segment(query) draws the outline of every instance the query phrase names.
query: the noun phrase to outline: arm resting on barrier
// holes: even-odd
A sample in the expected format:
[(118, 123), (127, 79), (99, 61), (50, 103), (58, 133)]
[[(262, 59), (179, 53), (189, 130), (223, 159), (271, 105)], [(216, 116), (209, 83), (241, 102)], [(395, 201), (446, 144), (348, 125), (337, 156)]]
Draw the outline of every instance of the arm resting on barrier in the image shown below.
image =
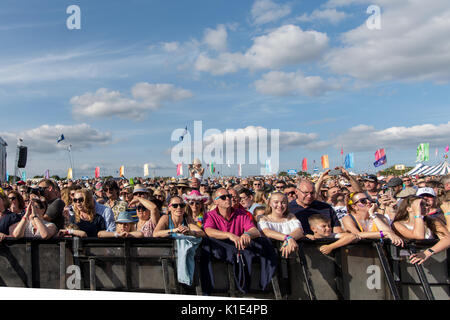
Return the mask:
[(425, 250), (418, 253), (412, 254), (410, 257), (410, 263), (413, 264), (417, 263), (420, 265), (427, 260), (430, 256), (434, 254), (450, 248), (450, 237), (448, 236), (447, 236), (442, 238), (441, 237), (440, 241), (430, 248)]
[(322, 253), (327, 255), (331, 253), (332, 251), (336, 249), (347, 245), (360, 239), (357, 235), (350, 233), (340, 233), (340, 238), (336, 241), (330, 244), (326, 245), (322, 245), (319, 249)]

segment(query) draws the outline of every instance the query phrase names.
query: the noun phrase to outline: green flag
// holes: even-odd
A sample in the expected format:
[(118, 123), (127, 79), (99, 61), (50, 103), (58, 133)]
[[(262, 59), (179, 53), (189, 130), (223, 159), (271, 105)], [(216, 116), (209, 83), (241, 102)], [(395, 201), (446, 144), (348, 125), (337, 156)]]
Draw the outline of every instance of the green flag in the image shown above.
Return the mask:
[(129, 184), (132, 186), (134, 186), (134, 182), (133, 178), (130, 178), (129, 180)]
[(211, 162), (210, 166), (210, 170), (211, 174), (214, 174), (215, 170), (213, 162)]
[(417, 149), (417, 157), (416, 162), (430, 161), (429, 160), (429, 143), (420, 143)]

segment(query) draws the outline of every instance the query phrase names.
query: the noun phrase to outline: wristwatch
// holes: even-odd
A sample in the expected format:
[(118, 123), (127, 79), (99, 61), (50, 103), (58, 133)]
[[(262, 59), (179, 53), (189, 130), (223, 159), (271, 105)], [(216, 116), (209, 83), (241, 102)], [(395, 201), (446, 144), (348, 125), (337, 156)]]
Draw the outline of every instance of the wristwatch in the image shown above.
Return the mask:
[(427, 251), (432, 254), (430, 255), (432, 255), (436, 252), (430, 248), (429, 248), (424, 251)]

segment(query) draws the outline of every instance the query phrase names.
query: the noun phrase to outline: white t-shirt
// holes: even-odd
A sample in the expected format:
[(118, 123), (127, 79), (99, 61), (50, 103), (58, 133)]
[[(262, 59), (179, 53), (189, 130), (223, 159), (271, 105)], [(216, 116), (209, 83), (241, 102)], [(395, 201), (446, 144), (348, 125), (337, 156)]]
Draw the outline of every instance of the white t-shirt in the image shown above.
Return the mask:
[(285, 219), (285, 221), (279, 222), (268, 221), (263, 219), (261, 219), (258, 223), (258, 227), (260, 230), (269, 229), (286, 235), (291, 233), (295, 230), (299, 228), (303, 230), (301, 223), (297, 218), (293, 218), (289, 220)]

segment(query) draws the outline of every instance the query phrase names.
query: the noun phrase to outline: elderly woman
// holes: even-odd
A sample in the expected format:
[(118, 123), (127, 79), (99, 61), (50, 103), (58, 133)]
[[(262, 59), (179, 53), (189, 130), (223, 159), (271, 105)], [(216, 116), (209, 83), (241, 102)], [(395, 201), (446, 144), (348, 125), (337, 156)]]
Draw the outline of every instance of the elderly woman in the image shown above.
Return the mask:
[(197, 190), (193, 190), (188, 195), (184, 194), (182, 196), (183, 200), (188, 204), (186, 210), (187, 213), (201, 229), (203, 226), (205, 210), (205, 203), (208, 201), (209, 197), (201, 194)]
[[(98, 237), (102, 232), (106, 232), (106, 224), (104, 218), (100, 215), (95, 212), (95, 203), (93, 197), (92, 191), (85, 189), (79, 189), (81, 190), (76, 190), (73, 199), (73, 205), (74, 215), (69, 216), (69, 223), (77, 225), (78, 229), (75, 235), (82, 237)], [(61, 233), (65, 234), (69, 234), (76, 231), (72, 229), (63, 229)]]
[(9, 228), (18, 222), (20, 221), (21, 217), (17, 214), (10, 212), (8, 208), (10, 207), (10, 205), (8, 197), (2, 192), (0, 192), (0, 241), (1, 241), (5, 238), (10, 235), (10, 230), (14, 229), (13, 228)]
[(176, 234), (190, 235), (197, 237), (202, 237), (206, 235), (201, 228), (197, 226), (197, 225), (191, 217), (186, 214), (185, 209), (186, 205), (182, 198), (178, 196), (174, 196), (170, 198), (169, 207), (169, 213), (161, 217), (153, 233), (153, 237), (172, 237)]
[(17, 214), (22, 215), (25, 213), (25, 203), (23, 198), (19, 191), (15, 191), (13, 190), (8, 193), (8, 198), (10, 202), (10, 211)]
[(385, 237), (391, 240), (394, 245), (399, 246), (403, 246), (403, 240), (395, 234), (389, 226), (389, 223), (384, 216), (376, 212), (376, 204), (371, 202), (367, 197), (365, 193), (356, 193), (350, 195), (348, 205), (348, 214), (342, 218), (343, 225), (346, 231), (354, 234), (363, 239), (381, 239)]
[(33, 197), (30, 202), (25, 213), (20, 222), (10, 228), (14, 228), (12, 235), (15, 238), (21, 238), (25, 237), (30, 238), (44, 239), (49, 239), (53, 237), (58, 232), (57, 228), (55, 224), (44, 220), (43, 216), (47, 208), (47, 205), (44, 198)]

